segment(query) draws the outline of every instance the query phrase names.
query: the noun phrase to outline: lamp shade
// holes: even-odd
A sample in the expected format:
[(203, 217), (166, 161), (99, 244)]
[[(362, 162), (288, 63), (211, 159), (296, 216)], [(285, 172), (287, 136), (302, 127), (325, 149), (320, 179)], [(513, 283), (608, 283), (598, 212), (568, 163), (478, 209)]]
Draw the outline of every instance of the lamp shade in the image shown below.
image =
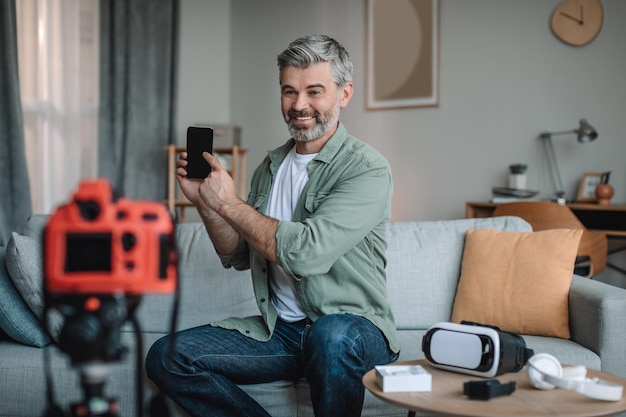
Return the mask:
[(583, 143), (588, 143), (594, 140), (598, 137), (598, 134), (594, 127), (589, 124), (586, 119), (580, 119), (579, 125), (579, 129), (575, 131), (577, 134), (577, 138), (578, 142)]

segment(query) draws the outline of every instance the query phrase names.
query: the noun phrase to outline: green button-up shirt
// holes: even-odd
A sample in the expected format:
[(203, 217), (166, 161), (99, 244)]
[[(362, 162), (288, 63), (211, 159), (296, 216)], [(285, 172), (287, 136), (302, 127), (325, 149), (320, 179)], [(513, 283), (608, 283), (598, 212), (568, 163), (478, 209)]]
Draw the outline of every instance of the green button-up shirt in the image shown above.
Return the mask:
[[(303, 190), (296, 207), (292, 221), (279, 221), (276, 235), (278, 261), (285, 271), (295, 279), (298, 298), (307, 317), (314, 321), (323, 315), (345, 313), (363, 316), (376, 325), (386, 335), (391, 351), (398, 352), (400, 348), (393, 317), (387, 298), (386, 279), (386, 222), (390, 217), (390, 206), (393, 186), (390, 167), (386, 159), (370, 146), (347, 134), (345, 127), (340, 123), (338, 129), (307, 167), (309, 179)], [(269, 272), (268, 261), (241, 239), (236, 251), (228, 255), (221, 255), (223, 265), (241, 270), (250, 268), (256, 300), (262, 317), (232, 318), (212, 323), (217, 326), (233, 329), (258, 340), (265, 341), (271, 337), (277, 318), (277, 313), (270, 299)], [(279, 166), (294, 144), (292, 139), (284, 145), (270, 152), (254, 173), (248, 203), (260, 212), (265, 213), (274, 179)]]

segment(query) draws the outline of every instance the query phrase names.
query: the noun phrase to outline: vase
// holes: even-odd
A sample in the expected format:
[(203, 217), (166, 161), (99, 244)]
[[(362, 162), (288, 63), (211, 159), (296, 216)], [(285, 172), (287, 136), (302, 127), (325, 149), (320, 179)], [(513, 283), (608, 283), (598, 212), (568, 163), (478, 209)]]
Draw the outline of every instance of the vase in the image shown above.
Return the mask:
[(514, 189), (522, 190), (526, 189), (527, 185), (527, 175), (525, 174), (509, 174), (508, 181), (508, 187)]
[(609, 205), (610, 201), (614, 194), (614, 188), (609, 184), (598, 184), (595, 190), (595, 195), (598, 201), (598, 205)]

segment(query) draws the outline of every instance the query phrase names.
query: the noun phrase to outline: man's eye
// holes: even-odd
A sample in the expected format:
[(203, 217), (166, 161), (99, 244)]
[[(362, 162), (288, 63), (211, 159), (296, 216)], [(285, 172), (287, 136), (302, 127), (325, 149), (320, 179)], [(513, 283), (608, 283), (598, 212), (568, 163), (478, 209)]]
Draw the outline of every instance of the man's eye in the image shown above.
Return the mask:
[(309, 94), (314, 96), (316, 95), (320, 95), (321, 93), (321, 91), (317, 90), (311, 90), (309, 93)]
[(283, 95), (287, 96), (291, 96), (295, 94), (295, 92), (294, 91), (286, 90), (287, 91), (283, 91)]

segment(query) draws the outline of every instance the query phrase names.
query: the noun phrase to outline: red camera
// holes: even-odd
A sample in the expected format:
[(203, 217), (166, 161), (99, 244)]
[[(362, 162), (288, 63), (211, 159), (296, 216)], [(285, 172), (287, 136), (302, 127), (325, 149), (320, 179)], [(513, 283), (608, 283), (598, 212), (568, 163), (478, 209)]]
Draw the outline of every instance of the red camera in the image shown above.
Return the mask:
[(44, 230), (43, 240), (44, 254), (44, 278), (46, 292), (52, 294), (115, 294), (138, 295), (146, 293), (170, 293), (176, 291), (178, 254), (175, 238), (175, 227), (172, 217), (163, 204), (149, 201), (133, 201), (123, 198), (114, 201), (111, 187), (107, 180), (98, 179), (91, 181), (82, 181), (70, 202), (59, 207), (51, 216)]

